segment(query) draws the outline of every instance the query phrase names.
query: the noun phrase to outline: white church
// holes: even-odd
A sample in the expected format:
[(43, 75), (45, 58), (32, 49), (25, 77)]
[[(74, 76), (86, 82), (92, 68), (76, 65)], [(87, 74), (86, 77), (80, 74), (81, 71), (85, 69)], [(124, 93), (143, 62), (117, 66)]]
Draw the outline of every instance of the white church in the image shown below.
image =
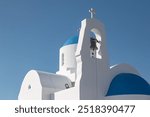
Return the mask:
[(150, 100), (150, 84), (145, 80), (141, 76), (137, 70), (133, 67), (127, 64), (118, 64), (111, 66), (109, 64), (109, 59), (106, 46), (105, 39), (105, 33), (103, 25), (100, 21), (94, 18), (95, 12), (92, 8), (88, 11), (92, 14), (90, 19), (85, 19), (81, 22), (81, 26), (80, 31), (78, 36), (75, 36), (67, 40), (60, 49), (59, 54), (59, 71), (55, 72), (57, 74), (34, 70), (30, 70), (26, 75), (22, 83), (20, 91), (18, 97), (19, 100), (139, 100), (137, 99), (146, 100)]

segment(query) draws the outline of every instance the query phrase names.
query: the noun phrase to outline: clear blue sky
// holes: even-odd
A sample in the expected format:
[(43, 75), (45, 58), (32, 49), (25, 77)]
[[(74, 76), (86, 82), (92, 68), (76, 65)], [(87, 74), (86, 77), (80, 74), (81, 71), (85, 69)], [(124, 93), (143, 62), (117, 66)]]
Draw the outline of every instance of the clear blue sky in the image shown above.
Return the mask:
[(96, 9), (96, 18), (101, 20), (105, 26), (106, 35), (107, 39), (107, 44), (110, 60), (110, 66), (119, 63), (128, 63), (132, 65), (138, 69), (141, 74), (146, 80), (150, 81), (150, 14), (150, 0), (0, 0), (0, 99), (17, 99), (17, 98), (22, 81), (24, 77), (29, 70), (34, 69), (51, 72), (56, 72), (58, 69), (59, 49), (68, 38), (75, 35), (78, 35), (77, 29), (80, 27), (80, 22), (85, 18), (89, 18), (90, 16), (88, 10), (92, 7)]

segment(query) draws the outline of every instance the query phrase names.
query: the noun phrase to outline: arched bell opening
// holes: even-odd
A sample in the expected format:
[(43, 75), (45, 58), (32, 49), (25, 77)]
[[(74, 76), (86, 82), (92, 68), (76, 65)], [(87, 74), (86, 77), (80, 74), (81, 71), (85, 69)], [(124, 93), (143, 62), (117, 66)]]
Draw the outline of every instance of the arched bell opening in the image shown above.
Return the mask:
[(90, 56), (93, 58), (102, 59), (101, 46), (101, 37), (100, 33), (97, 29), (93, 28), (92, 30), (91, 28), (90, 35)]

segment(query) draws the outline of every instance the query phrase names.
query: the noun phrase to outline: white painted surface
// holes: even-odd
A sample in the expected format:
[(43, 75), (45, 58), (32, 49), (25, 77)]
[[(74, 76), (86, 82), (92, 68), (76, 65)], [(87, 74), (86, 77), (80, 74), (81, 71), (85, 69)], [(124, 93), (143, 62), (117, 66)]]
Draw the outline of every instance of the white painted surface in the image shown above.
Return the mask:
[[(106, 97), (107, 92), (110, 84), (113, 78), (117, 75), (121, 73), (132, 73), (140, 76), (137, 70), (131, 66), (127, 64), (122, 64), (116, 65), (109, 67), (109, 60), (105, 40), (105, 36), (103, 24), (97, 20), (92, 17), (92, 19), (84, 19), (81, 23), (81, 28), (79, 36), (78, 44), (74, 44), (66, 45), (60, 48), (59, 71), (55, 74), (33, 70), (29, 71), (25, 77), (21, 87), (18, 99), (36, 99), (40, 100), (44, 99), (45, 100), (49, 99), (60, 100), (91, 100), (112, 99), (114, 100), (119, 99), (150, 99), (150, 96), (144, 95), (124, 95), (110, 96)], [(97, 49), (94, 56), (91, 56), (90, 41), (91, 34), (92, 32), (99, 43), (96, 43)], [(68, 88), (64, 85), (68, 83)]]
[(59, 56), (59, 72), (58, 70), (57, 74), (61, 74), (66, 76), (73, 82), (75, 82), (76, 64), (75, 53), (76, 52), (77, 44), (70, 44), (72, 45), (68, 45), (61, 47), (59, 53), (60, 51)]
[(54, 99), (57, 100), (80, 100), (79, 89), (78, 87), (73, 87), (71, 88), (57, 92), (54, 94)]
[[(67, 70), (72, 69), (76, 69), (76, 62), (75, 55), (77, 44), (69, 44), (71, 45), (67, 45), (60, 48), (60, 53), (59, 58), (60, 56), (59, 63), (59, 70), (61, 70), (64, 69), (62, 70), (66, 69)], [(64, 62), (62, 62), (62, 54), (64, 54)], [(63, 65), (61, 64), (64, 63)]]
[[(66, 77), (61, 75), (58, 75), (50, 73), (40, 71), (32, 70), (30, 71), (29, 71), (25, 77), (23, 82), (21, 86), (21, 89), (19, 94), (18, 99), (39, 99), (37, 100), (42, 99), (40, 100), (45, 99), (50, 99), (50, 94), (54, 94), (54, 92), (55, 92), (66, 89), (65, 85), (68, 84), (69, 87), (72, 87), (71, 81)], [(29, 90), (28, 88), (30, 84), (31, 88)]]
[[(20, 101), (20, 99), (23, 100), (31, 99), (35, 100), (33, 99), (41, 100), (42, 98), (42, 86), (40, 82), (39, 76), (37, 72), (33, 70), (32, 70), (28, 72), (23, 81), (21, 87), (18, 98)], [(28, 88), (30, 84), (31, 88), (29, 90)]]
[[(104, 99), (104, 95), (106, 94), (106, 90), (109, 78), (109, 73), (108, 75), (109, 69), (108, 64), (108, 59), (106, 47), (105, 42), (105, 36), (103, 28), (103, 25), (97, 20), (93, 18), (94, 19), (86, 19), (82, 21), (81, 29), (78, 43), (77, 48), (76, 54), (77, 64), (77, 81), (79, 88), (80, 92), (80, 99)], [(96, 58), (92, 58), (90, 55), (90, 34), (92, 31), (99, 42), (100, 40), (100, 46), (96, 53), (102, 57), (96, 56)]]

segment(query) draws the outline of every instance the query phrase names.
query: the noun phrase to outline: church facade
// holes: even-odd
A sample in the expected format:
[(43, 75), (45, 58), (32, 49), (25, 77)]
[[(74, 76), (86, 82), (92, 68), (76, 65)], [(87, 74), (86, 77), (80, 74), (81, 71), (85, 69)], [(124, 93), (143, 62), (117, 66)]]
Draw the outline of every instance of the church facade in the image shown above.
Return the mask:
[(80, 30), (79, 35), (68, 39), (60, 49), (59, 54), (59, 71), (55, 72), (57, 74), (44, 72), (42, 71), (32, 70), (27, 73), (22, 83), (18, 98), (20, 100), (53, 100), (110, 100), (108, 99), (115, 100), (135, 100), (140, 99), (145, 100), (150, 99), (150, 86), (148, 82), (142, 78), (138, 71), (133, 67), (127, 64), (119, 64), (111, 66), (109, 64), (109, 59), (106, 46), (105, 37), (105, 33), (103, 24), (98, 20), (93, 17), (94, 13), (95, 12), (91, 12), (91, 19), (85, 19), (81, 22), (81, 26)]

